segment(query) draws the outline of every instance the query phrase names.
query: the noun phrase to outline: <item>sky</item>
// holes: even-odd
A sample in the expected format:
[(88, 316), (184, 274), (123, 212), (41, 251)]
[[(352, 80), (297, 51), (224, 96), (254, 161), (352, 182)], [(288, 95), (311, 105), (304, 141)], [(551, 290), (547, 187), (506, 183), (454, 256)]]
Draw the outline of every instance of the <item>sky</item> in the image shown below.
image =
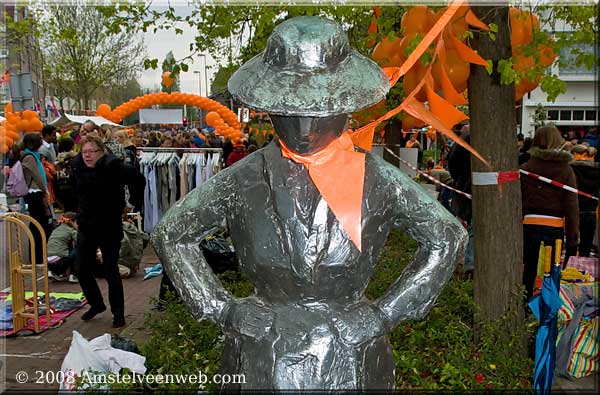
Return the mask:
[[(173, 30), (160, 30), (153, 34), (151, 29), (146, 33), (141, 33), (145, 44), (148, 58), (152, 59), (154, 58), (158, 59), (158, 67), (154, 70), (150, 69), (142, 72), (141, 76), (138, 80), (143, 89), (153, 89), (160, 86), (162, 73), (161, 66), (162, 62), (169, 51), (172, 51), (176, 60), (180, 60), (190, 54), (189, 45), (193, 41), (196, 34), (196, 29), (190, 28), (187, 24), (179, 26), (184, 32), (177, 36)], [(202, 96), (206, 96), (207, 91), (205, 87), (205, 76), (204, 72), (206, 60), (206, 69), (209, 88), (211, 83), (213, 75), (218, 69), (215, 61), (207, 52), (205, 60), (202, 56), (195, 56), (193, 63), (189, 63), (189, 68), (188, 72), (180, 72), (180, 92), (199, 94), (199, 78), (201, 84)], [(178, 12), (185, 13), (185, 7), (177, 7)], [(195, 74), (194, 71), (199, 71), (201, 74)], [(161, 7), (154, 7), (158, 9)]]

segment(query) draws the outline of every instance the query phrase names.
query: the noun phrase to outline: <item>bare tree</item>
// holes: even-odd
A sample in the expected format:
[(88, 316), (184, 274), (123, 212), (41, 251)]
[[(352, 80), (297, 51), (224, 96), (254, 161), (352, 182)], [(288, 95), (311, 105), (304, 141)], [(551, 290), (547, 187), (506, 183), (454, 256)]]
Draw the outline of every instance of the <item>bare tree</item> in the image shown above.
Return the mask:
[(100, 86), (109, 87), (134, 78), (142, 68), (145, 55), (145, 48), (140, 36), (134, 33), (109, 30), (105, 25), (107, 17), (96, 7), (73, 4), (68, 5), (48, 5), (43, 8), (44, 23), (40, 24), (40, 41), (46, 64), (47, 80), (53, 91), (57, 92), (57, 96), (69, 96), (75, 99), (80, 107), (88, 108), (89, 101)]

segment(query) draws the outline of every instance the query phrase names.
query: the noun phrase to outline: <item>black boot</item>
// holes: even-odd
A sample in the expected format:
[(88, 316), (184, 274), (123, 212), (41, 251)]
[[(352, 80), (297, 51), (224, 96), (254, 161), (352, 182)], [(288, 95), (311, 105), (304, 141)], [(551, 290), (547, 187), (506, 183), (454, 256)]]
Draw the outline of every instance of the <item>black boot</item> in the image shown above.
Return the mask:
[(82, 321), (87, 321), (92, 319), (93, 318), (97, 315), (105, 311), (107, 306), (103, 305), (100, 307), (90, 307), (90, 309), (81, 316)]

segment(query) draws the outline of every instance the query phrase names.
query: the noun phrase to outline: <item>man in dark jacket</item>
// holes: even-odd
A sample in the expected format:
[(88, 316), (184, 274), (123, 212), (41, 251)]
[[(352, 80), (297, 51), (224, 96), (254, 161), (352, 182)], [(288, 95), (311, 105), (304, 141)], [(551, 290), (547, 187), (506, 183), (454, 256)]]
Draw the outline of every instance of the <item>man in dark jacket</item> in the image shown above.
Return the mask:
[[(470, 194), (472, 185), (471, 174), (471, 162), (470, 153), (462, 146), (455, 144), (448, 155), (448, 168), (453, 181), (453, 186), (459, 190)], [(452, 191), (451, 208), (451, 212), (466, 224), (469, 236), (469, 240), (465, 254), (465, 258), (463, 266), (463, 272), (468, 273), (473, 272), (474, 268), (473, 241), (472, 216), (472, 203), (470, 199), (458, 193)], [(469, 125), (464, 125), (461, 130), (461, 138), (468, 143), (470, 143), (470, 132)]]
[(136, 169), (124, 165), (122, 161), (112, 155), (106, 154), (104, 145), (97, 135), (91, 134), (81, 139), (81, 154), (73, 159), (75, 190), (78, 203), (78, 230), (76, 249), (76, 268), (79, 281), (90, 308), (81, 318), (86, 321), (106, 310), (102, 295), (94, 277), (93, 270), (97, 247), (101, 250), (104, 270), (109, 289), (109, 299), (113, 316), (113, 327), (121, 327), (125, 325), (123, 288), (118, 268), (120, 242), (123, 237), (122, 216), (125, 206), (124, 186), (127, 185), (131, 188), (142, 188), (145, 183), (143, 175)]
[[(600, 198), (600, 164), (594, 161), (594, 157), (596, 153), (596, 149), (592, 147), (588, 147), (584, 145), (576, 145), (572, 151), (575, 156), (575, 161), (571, 165), (576, 176), (578, 189)], [(578, 194), (579, 212), (579, 227), (580, 233), (579, 256), (589, 257), (592, 248), (594, 235), (596, 228), (596, 209), (598, 205), (598, 201)]]

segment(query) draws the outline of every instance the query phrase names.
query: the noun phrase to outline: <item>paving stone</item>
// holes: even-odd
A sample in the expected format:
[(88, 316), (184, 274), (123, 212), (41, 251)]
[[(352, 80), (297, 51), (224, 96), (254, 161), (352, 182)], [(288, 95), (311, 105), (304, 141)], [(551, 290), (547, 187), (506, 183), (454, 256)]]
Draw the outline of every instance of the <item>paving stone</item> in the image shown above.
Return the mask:
[[(144, 317), (151, 309), (150, 298), (158, 296), (160, 277), (154, 278), (144, 281), (144, 267), (150, 267), (159, 262), (151, 247), (146, 249), (140, 268), (134, 277), (123, 279), (123, 284), (125, 296), (125, 311), (127, 326), (123, 328), (112, 329), (112, 315), (109, 309), (86, 323), (79, 318), (90, 307), (86, 305), (67, 318), (60, 327), (48, 330), (36, 336), (15, 337), (1, 340), (5, 346), (3, 353), (7, 354), (5, 360), (5, 389), (21, 391), (32, 390), (57, 390), (59, 385), (44, 382), (36, 383), (36, 379), (47, 372), (49, 377), (59, 371), (63, 360), (71, 343), (72, 333), (75, 329), (86, 339), (90, 340), (105, 333), (118, 334), (129, 337), (134, 340), (143, 339)], [(68, 292), (79, 293), (81, 289), (78, 283), (56, 282), (50, 281), (50, 292)], [(29, 376), (29, 381), (22, 385), (16, 381), (16, 373), (24, 370)], [(108, 307), (108, 294), (106, 281), (101, 278), (97, 280)]]

